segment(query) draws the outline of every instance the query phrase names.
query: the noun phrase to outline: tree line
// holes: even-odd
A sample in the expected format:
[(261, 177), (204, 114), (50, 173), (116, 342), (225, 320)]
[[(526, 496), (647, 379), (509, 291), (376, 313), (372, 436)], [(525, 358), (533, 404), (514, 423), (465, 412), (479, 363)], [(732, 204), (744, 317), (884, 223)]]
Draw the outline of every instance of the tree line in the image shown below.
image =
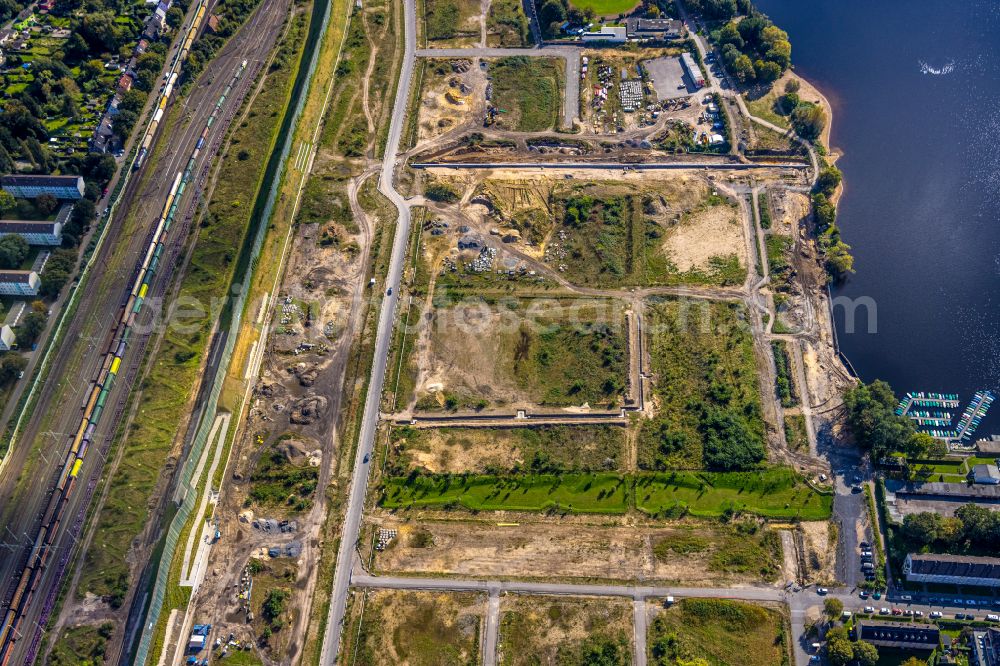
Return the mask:
[(925, 433), (918, 432), (910, 419), (895, 413), (897, 400), (890, 386), (884, 381), (876, 380), (869, 384), (860, 384), (846, 391), (844, 395), (844, 403), (847, 410), (848, 424), (859, 445), (871, 453), (872, 457), (877, 463), (894, 454), (901, 454), (907, 457), (920, 457), (944, 455), (946, 451), (942, 442)]
[(911, 514), (905, 517), (900, 532), (912, 550), (923, 550), (942, 551), (956, 554), (977, 553), (995, 553), (1000, 547), (1000, 514), (980, 505), (970, 503), (958, 508), (953, 517), (927, 512)]

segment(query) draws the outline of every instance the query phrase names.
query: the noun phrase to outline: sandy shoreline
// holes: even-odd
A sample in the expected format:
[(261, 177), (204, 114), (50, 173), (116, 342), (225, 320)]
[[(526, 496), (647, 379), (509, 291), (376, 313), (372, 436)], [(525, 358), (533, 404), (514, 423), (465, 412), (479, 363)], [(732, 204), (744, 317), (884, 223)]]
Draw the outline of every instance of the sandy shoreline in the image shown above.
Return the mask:
[[(835, 165), (842, 153), (831, 145), (832, 128), (834, 120), (831, 104), (827, 98), (818, 88), (803, 77), (789, 69), (775, 84), (776, 89), (782, 89), (786, 80), (792, 79), (797, 80), (800, 86), (798, 94), (800, 99), (820, 105), (826, 115), (827, 121), (820, 137), (820, 142), (827, 150), (827, 154), (824, 159), (831, 165)], [(831, 202), (836, 206), (845, 189), (842, 182), (831, 197)]]

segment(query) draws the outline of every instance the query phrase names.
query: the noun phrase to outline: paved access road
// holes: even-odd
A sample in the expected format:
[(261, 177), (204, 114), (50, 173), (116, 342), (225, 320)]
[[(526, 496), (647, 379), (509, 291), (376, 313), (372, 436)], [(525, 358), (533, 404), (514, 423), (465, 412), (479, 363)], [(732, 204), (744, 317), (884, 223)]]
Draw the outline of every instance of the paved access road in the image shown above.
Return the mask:
[(385, 155), (378, 188), (397, 208), (398, 218), (386, 283), (387, 289), (393, 290), (383, 300), (379, 317), (368, 392), (366, 397), (348, 501), (337, 558), (334, 580), (320, 660), (324, 666), (335, 663), (339, 652), (341, 634), (369, 476), (382, 392), (391, 341), (400, 282), (410, 230), (410, 211), (404, 197), (394, 189), (394, 178), (401, 135), (404, 125), (414, 64), (416, 25), (415, 0), (404, 0), (404, 53), (385, 150)]

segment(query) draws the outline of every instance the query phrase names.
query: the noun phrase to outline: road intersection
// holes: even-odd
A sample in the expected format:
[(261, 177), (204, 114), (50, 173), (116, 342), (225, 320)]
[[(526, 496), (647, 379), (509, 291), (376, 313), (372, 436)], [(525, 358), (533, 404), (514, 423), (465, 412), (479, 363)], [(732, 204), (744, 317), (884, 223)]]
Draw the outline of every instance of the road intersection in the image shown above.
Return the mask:
[[(824, 598), (838, 598), (848, 610), (859, 611), (871, 604), (848, 587), (831, 590), (825, 597), (814, 588), (801, 588), (791, 583), (783, 587), (763, 585), (721, 588), (628, 585), (621, 583), (591, 584), (513, 580), (487, 580), (382, 576), (371, 575), (362, 568), (357, 548), (373, 456), (382, 393), (393, 330), (398, 292), (410, 230), (410, 209), (406, 198), (395, 189), (395, 171), (401, 165), (400, 140), (405, 123), (416, 57), (501, 57), (511, 55), (552, 56), (565, 58), (567, 65), (567, 102), (564, 106), (564, 124), (571, 127), (579, 112), (579, 49), (573, 46), (526, 49), (470, 48), (458, 49), (416, 49), (416, 10), (414, 0), (404, 0), (404, 54), (378, 188), (397, 207), (398, 219), (376, 336), (374, 356), (336, 564), (336, 570), (319, 663), (327, 666), (337, 663), (350, 588), (440, 591), (468, 591), (485, 593), (488, 601), (484, 638), (484, 664), (491, 666), (496, 662), (501, 600), (503, 594), (530, 594), (623, 597), (634, 601), (635, 663), (645, 666), (648, 601), (666, 598), (706, 597), (786, 604), (789, 610), (796, 664), (806, 664), (810, 657), (805, 631), (808, 620), (820, 618)], [(865, 511), (859, 497), (840, 478), (836, 486), (838, 503), (845, 508), (845, 522), (861, 520)], [(711, 75), (708, 90), (735, 99), (745, 117), (750, 117), (740, 97)], [(909, 603), (909, 610), (952, 612), (965, 609), (961, 606), (936, 606)], [(628, 168), (704, 168), (706, 164), (668, 165), (642, 164)], [(808, 145), (811, 176), (814, 183), (818, 170), (818, 159), (812, 147)], [(694, 42), (703, 58), (709, 51), (699, 35)], [(759, 165), (728, 163), (717, 168), (755, 168)], [(834, 464), (835, 470), (855, 471), (854, 463)], [(858, 540), (854, 534), (842, 546), (851, 550)], [(754, 117), (753, 121), (784, 133), (786, 132)], [(533, 168), (555, 168), (567, 165), (537, 164)], [(846, 557), (840, 568), (848, 568), (853, 559)], [(460, 166), (486, 168), (510, 164)], [(842, 532), (854, 532), (843, 525)]]

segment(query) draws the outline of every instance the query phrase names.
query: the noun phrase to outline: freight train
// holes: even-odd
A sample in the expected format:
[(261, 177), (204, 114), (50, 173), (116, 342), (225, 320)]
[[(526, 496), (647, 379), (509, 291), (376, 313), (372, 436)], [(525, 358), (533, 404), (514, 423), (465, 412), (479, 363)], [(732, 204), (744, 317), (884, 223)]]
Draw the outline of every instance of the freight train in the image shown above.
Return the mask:
[[(148, 128), (140, 145), (140, 148), (132, 167), (135, 171), (141, 167), (150, 149), (157, 132), (167, 104), (174, 90), (179, 75), (174, 71), (170, 75), (160, 97), (153, 119)], [(206, 12), (206, 7), (204, 3), (199, 9), (184, 41), (175, 63), (183, 63), (188, 55), (202, 23)]]
[(147, 297), (162, 258), (169, 229), (175, 218), (185, 187), (190, 180), (198, 158), (207, 141), (209, 130), (247, 65), (244, 60), (217, 103), (203, 130), (184, 170), (176, 174), (157, 223), (135, 275), (131, 288), (123, 298), (122, 308), (115, 328), (109, 336), (101, 367), (90, 385), (81, 408), (80, 422), (70, 442), (70, 447), (26, 563), (0, 626), (0, 666), (8, 666), (16, 642), (20, 637), (19, 627), (28, 606), (36, 592), (53, 549), (53, 543), (70, 497), (75, 489), (84, 458), (94, 442), (94, 433), (107, 404), (111, 390), (122, 369), (122, 363), (130, 342), (135, 322)]

